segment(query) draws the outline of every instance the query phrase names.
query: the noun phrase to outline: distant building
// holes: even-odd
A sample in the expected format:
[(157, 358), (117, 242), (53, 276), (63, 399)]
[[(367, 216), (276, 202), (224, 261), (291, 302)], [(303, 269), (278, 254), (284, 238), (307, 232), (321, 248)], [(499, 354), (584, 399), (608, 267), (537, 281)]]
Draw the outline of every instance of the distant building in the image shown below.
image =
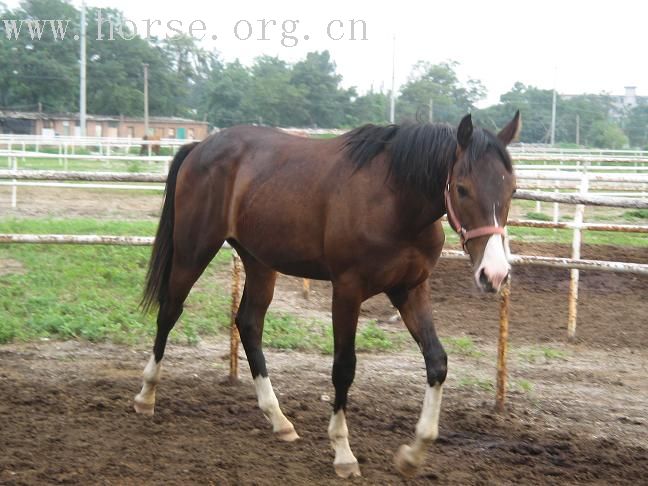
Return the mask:
[[(0, 111), (0, 133), (4, 133), (61, 136), (74, 136), (80, 134), (79, 119), (79, 114), (56, 114), (37, 112)], [(86, 119), (86, 135), (93, 137), (108, 137), (141, 138), (145, 135), (143, 118), (116, 116), (88, 115)], [(185, 118), (173, 117), (149, 117), (149, 135), (162, 138), (191, 139), (199, 140), (205, 138), (209, 132), (208, 123)]]

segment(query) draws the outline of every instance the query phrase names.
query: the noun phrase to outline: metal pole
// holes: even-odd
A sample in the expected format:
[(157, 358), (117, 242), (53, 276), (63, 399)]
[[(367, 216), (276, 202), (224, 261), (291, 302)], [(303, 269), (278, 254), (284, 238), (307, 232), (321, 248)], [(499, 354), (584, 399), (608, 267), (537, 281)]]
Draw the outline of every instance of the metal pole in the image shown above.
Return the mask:
[(555, 140), (556, 118), (556, 100), (557, 96), (555, 86), (553, 92), (552, 109), (551, 130), (551, 134), (550, 143), (553, 147), (555, 144)]
[(230, 382), (237, 382), (239, 377), (238, 355), (239, 341), (239, 335), (236, 323), (236, 317), (238, 310), (240, 299), (240, 284), (241, 262), (240, 258), (234, 250), (232, 253), (232, 277), (231, 300), (230, 338), (230, 369), (229, 378)]
[[(576, 334), (577, 308), (579, 279), (579, 269), (570, 269), (570, 281), (568, 301), (568, 339), (573, 340)], [(584, 210), (585, 206), (581, 204), (576, 206), (574, 218), (574, 228), (572, 244), (572, 259), (576, 260), (580, 259), (582, 234), (581, 229), (583, 222)], [(586, 169), (587, 163), (584, 166), (583, 177), (581, 183), (580, 193), (583, 195), (587, 194), (589, 179)]]
[(393, 39), (393, 45), (392, 68), (392, 81), (390, 103), (390, 123), (395, 123), (395, 73), (396, 51), (396, 37), (394, 34)]
[(434, 99), (430, 98), (429, 103), (429, 123), (433, 123), (433, 100)]
[[(149, 128), (149, 117), (148, 94), (148, 69), (149, 65), (146, 63), (143, 64), (144, 76), (144, 132), (145, 136), (148, 136)], [(149, 155), (150, 157), (150, 150)]]
[(80, 51), (80, 96), (79, 100), (80, 110), (80, 136), (86, 136), (86, 6), (84, 0), (81, 7)]

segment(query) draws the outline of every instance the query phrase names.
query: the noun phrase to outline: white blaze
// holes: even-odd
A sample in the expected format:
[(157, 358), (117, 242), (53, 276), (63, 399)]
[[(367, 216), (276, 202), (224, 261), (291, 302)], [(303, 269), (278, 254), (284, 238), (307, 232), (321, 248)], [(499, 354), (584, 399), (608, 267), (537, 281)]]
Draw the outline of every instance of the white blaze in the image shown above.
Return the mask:
[[(480, 276), (483, 270), (483, 272), (495, 290), (499, 289), (509, 273), (510, 268), (503, 242), (502, 236), (498, 234), (492, 234), (488, 240), (483, 254), (481, 262), (475, 274), (475, 278), (478, 285), (480, 285)], [(493, 216), (494, 226), (499, 227), (495, 211), (495, 205), (493, 205)]]

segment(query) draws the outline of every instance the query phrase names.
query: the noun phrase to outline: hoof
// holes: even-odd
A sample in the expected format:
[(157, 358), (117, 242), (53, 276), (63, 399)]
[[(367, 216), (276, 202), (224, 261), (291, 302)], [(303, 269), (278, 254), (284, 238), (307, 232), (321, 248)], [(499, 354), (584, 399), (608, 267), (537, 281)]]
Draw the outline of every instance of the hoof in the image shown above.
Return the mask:
[(345, 464), (334, 464), (335, 471), (338, 477), (345, 479), (352, 477), (360, 477), (361, 475), (359, 465), (356, 461), (355, 463)]
[(411, 448), (406, 445), (402, 445), (398, 450), (394, 458), (395, 465), (398, 471), (404, 476), (410, 478), (416, 476), (419, 468), (419, 464), (415, 463), (411, 455)]
[(287, 442), (292, 442), (298, 439), (299, 439), (299, 437), (294, 428), (293, 426), (293, 428), (280, 430), (281, 431), (274, 432), (275, 436), (280, 440)]
[(154, 416), (154, 403), (146, 403), (141, 401), (136, 397), (134, 401), (134, 408), (137, 413), (149, 416)]

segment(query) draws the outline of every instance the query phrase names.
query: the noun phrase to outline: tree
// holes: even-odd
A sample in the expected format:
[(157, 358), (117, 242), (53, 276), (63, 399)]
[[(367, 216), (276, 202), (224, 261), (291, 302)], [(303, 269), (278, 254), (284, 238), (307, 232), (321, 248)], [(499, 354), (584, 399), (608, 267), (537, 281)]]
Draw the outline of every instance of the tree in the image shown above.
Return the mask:
[(640, 103), (631, 110), (624, 122), (624, 130), (629, 139), (629, 142), (631, 146), (648, 150), (648, 103)]
[(587, 135), (590, 143), (596, 147), (614, 149), (620, 149), (626, 147), (628, 144), (628, 137), (623, 132), (619, 126), (610, 121), (605, 121), (601, 120), (593, 123)]
[(397, 105), (397, 117), (401, 120), (412, 120), (420, 118), (427, 120), (430, 100), (433, 104), (433, 120), (456, 124), (462, 116), (474, 109), (474, 104), (484, 97), (486, 93), (485, 88), (479, 80), (471, 79), (462, 84), (458, 77), (456, 70), (459, 64), (453, 60), (437, 64), (420, 61), (414, 67), (407, 82), (401, 89), (401, 93)]
[(350, 124), (355, 126), (368, 123), (379, 124), (385, 124), (388, 120), (388, 114), (390, 103), (389, 96), (383, 93), (370, 91), (366, 94), (355, 98), (352, 102), (349, 108), (349, 120)]
[(297, 62), (292, 70), (291, 84), (298, 88), (303, 92), (306, 99), (306, 108), (309, 115), (307, 124), (328, 128), (342, 126), (347, 123), (347, 108), (350, 103), (351, 97), (355, 95), (355, 90), (345, 90), (340, 87), (341, 77), (336, 71), (336, 66), (331, 60), (329, 51), (309, 52), (304, 60)]

